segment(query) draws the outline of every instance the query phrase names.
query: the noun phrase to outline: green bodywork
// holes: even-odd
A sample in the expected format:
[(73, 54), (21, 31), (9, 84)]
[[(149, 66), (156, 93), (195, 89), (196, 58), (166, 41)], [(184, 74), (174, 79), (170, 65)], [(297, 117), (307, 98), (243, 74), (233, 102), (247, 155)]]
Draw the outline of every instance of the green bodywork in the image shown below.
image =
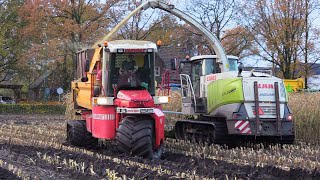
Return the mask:
[(285, 87), (287, 92), (294, 92), (294, 91), (291, 85), (289, 84), (286, 86)]
[(223, 105), (234, 103), (243, 103), (244, 101), (242, 81), (242, 78), (226, 78), (228, 79), (224, 79), (213, 81), (208, 85), (207, 90), (208, 90), (207, 105), (208, 114), (210, 113), (219, 107)]

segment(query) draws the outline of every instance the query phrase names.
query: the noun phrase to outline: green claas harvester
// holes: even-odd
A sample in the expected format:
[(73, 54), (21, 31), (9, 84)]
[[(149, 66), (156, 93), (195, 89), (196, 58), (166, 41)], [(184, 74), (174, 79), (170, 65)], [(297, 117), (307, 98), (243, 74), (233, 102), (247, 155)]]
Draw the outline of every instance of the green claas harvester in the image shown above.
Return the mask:
[(175, 133), (177, 138), (182, 139), (194, 139), (210, 143), (227, 144), (237, 144), (239, 139), (246, 140), (251, 140), (284, 144), (293, 144), (295, 137), (294, 132), (293, 117), (288, 105), (288, 98), (283, 80), (273, 76), (269, 73), (265, 71), (242, 71), (242, 66), (238, 67), (238, 58), (228, 56), (224, 62), (216, 55), (204, 55), (202, 56), (196, 56), (187, 61), (181, 62), (190, 64), (188, 74), (180, 74), (182, 93), (182, 113), (188, 115), (196, 115), (197, 118), (192, 120), (188, 119), (178, 121), (175, 126)]

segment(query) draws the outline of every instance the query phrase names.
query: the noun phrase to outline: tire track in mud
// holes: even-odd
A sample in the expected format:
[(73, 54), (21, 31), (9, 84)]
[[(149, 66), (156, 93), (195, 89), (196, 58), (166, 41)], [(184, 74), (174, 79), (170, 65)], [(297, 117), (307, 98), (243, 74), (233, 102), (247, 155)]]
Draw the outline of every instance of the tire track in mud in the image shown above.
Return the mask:
[[(196, 154), (195, 158), (199, 157), (216, 160), (218, 159), (232, 164), (243, 165), (247, 165), (249, 161), (252, 166), (266, 166), (266, 165), (279, 167), (281, 169), (289, 170), (293, 167), (297, 168), (296, 165), (291, 165), (286, 162), (284, 163), (278, 163), (273, 159), (283, 159), (287, 161), (290, 160), (294, 160), (297, 158), (297, 161), (301, 161), (302, 157), (293, 157), (286, 159), (287, 155), (294, 156), (286, 151), (290, 148), (287, 147), (282, 149), (276, 148), (274, 151), (278, 153), (277, 155), (271, 155), (274, 153), (268, 152), (272, 149), (266, 149), (258, 150), (261, 152), (251, 150), (247, 147), (245, 150), (250, 157), (247, 156), (243, 158), (239, 155), (238, 155), (240, 150), (234, 149), (222, 149), (218, 147), (213, 148), (209, 153), (203, 152), (196, 152), (198, 151), (194, 144), (187, 143), (183, 143), (179, 144), (179, 143), (174, 144), (172, 139), (167, 139), (166, 141), (168, 146), (167, 150), (180, 154), (185, 154), (193, 156)], [(300, 163), (300, 166), (306, 169), (310, 169), (312, 163), (315, 165), (319, 164), (319, 162), (311, 160), (318, 157), (314, 157), (312, 158), (308, 158), (309, 161), (306, 163)], [(29, 130), (33, 131), (32, 127), (27, 129), (24, 127), (19, 135), (27, 134), (28, 135), (19, 136), (18, 139), (24, 139), (21, 137), (26, 137), (30, 136)], [(255, 159), (257, 155), (263, 155), (264, 158), (268, 157), (271, 160), (262, 159), (262, 162), (258, 161)], [(117, 155), (117, 150), (113, 151), (105, 151), (110, 153), (103, 153), (112, 156)], [(51, 142), (58, 137), (52, 135), (52, 133), (47, 136)], [(295, 146), (291, 148), (292, 149), (301, 148), (297, 150), (302, 150), (303, 147)], [(115, 148), (109, 142), (109, 146), (106, 146), (105, 149), (109, 149), (111, 147)], [(39, 134), (41, 139), (33, 139), (38, 140), (44, 141), (43, 137), (41, 137), (44, 134)], [(65, 141), (60, 138), (59, 137), (57, 143), (61, 143)], [(59, 133), (54, 133), (62, 136), (63, 132)], [(186, 172), (194, 172), (194, 170), (189, 170)], [(191, 151), (187, 151), (184, 149), (192, 149)], [(12, 136), (12, 135), (8, 134), (5, 136)], [(171, 146), (180, 146), (177, 148)], [(17, 137), (18, 134), (13, 135)], [(318, 149), (312, 148), (316, 151)], [(189, 148), (185, 148), (186, 145)], [(306, 153), (306, 151), (303, 152)], [(307, 155), (301, 154), (307, 156)]]
[[(176, 167), (192, 174), (200, 175), (204, 177), (216, 178), (217, 177), (224, 177), (249, 178), (260, 179), (271, 178), (271, 179), (278, 178), (286, 178), (295, 179), (320, 177), (320, 172), (316, 168), (314, 171), (310, 171), (300, 168), (291, 168), (287, 170), (270, 165), (258, 166), (232, 163), (225, 160), (220, 160), (208, 158), (198, 155), (186, 155), (187, 153), (190, 154), (190, 152), (182, 153), (187, 151), (184, 151), (173, 149), (168, 148), (163, 157), (161, 161), (152, 162), (154, 165), (161, 166), (168, 169), (172, 168), (172, 164), (179, 164)], [(117, 155), (117, 153), (113, 146), (110, 145), (110, 147), (105, 147), (109, 149), (109, 151), (100, 150), (97, 152), (111, 156)], [(150, 163), (148, 160), (144, 160), (145, 165)], [(110, 150), (112, 148), (115, 150)], [(229, 149), (224, 149), (227, 151)]]
[[(300, 169), (292, 169), (287, 171), (271, 166), (260, 167), (237, 165), (218, 160), (214, 160), (203, 158), (198, 158), (167, 152), (164, 160), (151, 161), (135, 157), (121, 157), (118, 153), (113, 153), (116, 159), (117, 158), (145, 164), (163, 169), (169, 168), (173, 170), (183, 170), (189, 174), (176, 173), (177, 176), (185, 178), (193, 174), (201, 177), (219, 178), (228, 176), (230, 178), (236, 177), (239, 178), (272, 179), (277, 178), (288, 178), (292, 179), (311, 178), (320, 177), (318, 172), (310, 172)], [(129, 177), (153, 179), (154, 178), (175, 178), (175, 176), (166, 174), (160, 171), (152, 171), (134, 166), (127, 166), (127, 167), (109, 160), (105, 160), (82, 154), (69, 151), (58, 150), (51, 148), (39, 148), (24, 146), (4, 144), (3, 147), (10, 150), (10, 152), (14, 152), (18, 154), (26, 154), (33, 159), (38, 157), (39, 152), (52, 157), (54, 156), (58, 156), (63, 159), (72, 159), (78, 162), (83, 162), (87, 165), (85, 169), (87, 169), (86, 173), (88, 174), (88, 165), (92, 163), (95, 173), (101, 178), (106, 176), (105, 169), (111, 169), (121, 175), (125, 175)], [(47, 164), (41, 160), (40, 167), (42, 167), (42, 163)], [(108, 154), (107, 152), (102, 154)], [(95, 150), (99, 152), (100, 150)]]
[(8, 170), (3, 168), (0, 168), (0, 180), (20, 180), (20, 178)]
[[(87, 179), (93, 178), (106, 178), (106, 169), (113, 171), (119, 176), (124, 175), (130, 177), (151, 179), (182, 178), (186, 178), (195, 175), (204, 178), (223, 178), (227, 177), (232, 178), (236, 177), (246, 179), (246, 178), (263, 179), (285, 178), (289, 179), (320, 178), (319, 170), (309, 171), (300, 168), (285, 170), (272, 166), (259, 167), (251, 165), (243, 165), (231, 163), (224, 160), (217, 160), (194, 156), (188, 156), (179, 149), (178, 150), (173, 148), (166, 152), (162, 160), (155, 160), (151, 161), (135, 157), (127, 157), (119, 154), (111, 143), (107, 143), (103, 148), (92, 150), (96, 156), (89, 156), (85, 154), (48, 147), (40, 147), (36, 145), (33, 147), (29, 145), (7, 144), (0, 145), (3, 148), (17, 154), (25, 154), (31, 158), (37, 158), (39, 163), (34, 167), (48, 169), (58, 174), (74, 174), (81, 179), (83, 177)], [(38, 121), (36, 118), (26, 119), (13, 118), (13, 121), (7, 120), (4, 124), (12, 124), (25, 126), (34, 125), (41, 127), (47, 127), (45, 129), (63, 133), (63, 127), (61, 127), (64, 120), (57, 118), (46, 118)], [(37, 156), (39, 152), (43, 155), (45, 154), (51, 157), (59, 156), (61, 158), (72, 159), (78, 162), (85, 162), (86, 166), (84, 175), (74, 170), (60, 169)], [(93, 176), (90, 171), (89, 164), (93, 164), (93, 170), (97, 175)], [(119, 160), (104, 159), (99, 157), (105, 155)], [(20, 140), (29, 140), (20, 136)], [(0, 120), (4, 116), (0, 115)]]
[(81, 179), (84, 177), (90, 179), (88, 180), (94, 179), (79, 173), (72, 171), (66, 169), (61, 171), (56, 167), (52, 166), (49, 164), (42, 163), (33, 156), (30, 156), (27, 151), (26, 153), (25, 150), (29, 150), (23, 147), (23, 150), (19, 152), (19, 149), (11, 149), (14, 148), (18, 148), (14, 146), (9, 147), (5, 145), (1, 145), (0, 156), (1, 162), (4, 162), (13, 166), (16, 173), (18, 171), (23, 173), (23, 179), (44, 179), (53, 180), (57, 179), (62, 180), (71, 180), (75, 178), (77, 179)]
[(217, 145), (209, 146), (203, 146), (179, 140), (170, 139), (166, 139), (166, 148), (171, 151), (198, 157), (202, 157), (216, 160), (217, 159), (238, 164), (248, 164), (260, 166), (266, 166), (266, 165), (278, 167), (286, 170), (294, 168), (298, 168), (305, 169), (308, 171), (312, 171), (315, 169), (320, 169), (320, 155), (319, 146), (307, 146), (303, 144), (279, 146), (261, 147), (258, 143), (257, 147), (251, 148), (242, 146), (234, 148), (225, 148), (221, 146)]
[[(107, 177), (106, 169), (113, 171), (119, 176), (125, 175), (130, 178), (134, 177), (139, 179), (144, 178), (150, 179), (157, 178), (163, 179), (172, 178), (174, 179), (174, 176), (170, 176), (165, 174), (158, 174), (158, 172), (140, 168), (135, 166), (127, 167), (120, 163), (117, 163), (113, 161), (94, 157), (88, 155), (70, 151), (59, 150), (51, 148), (43, 148), (27, 146), (23, 146), (10, 144), (2, 144), (1, 147), (6, 150), (10, 152), (11, 155), (14, 154), (13, 157), (25, 156), (35, 161), (35, 165), (40, 167), (49, 169), (57, 172), (58, 167), (64, 166), (61, 164), (57, 164), (52, 166), (51, 163), (46, 163), (49, 161), (45, 161), (43, 157), (46, 157), (46, 160), (49, 157), (58, 157), (62, 160), (61, 163), (65, 160), (71, 162), (70, 159), (74, 163), (84, 163), (83, 173), (76, 176), (76, 179), (80, 179), (87, 178), (92, 179), (103, 178)], [(66, 166), (61, 168), (58, 172), (64, 174), (73, 173), (72, 177), (75, 177), (75, 171), (71, 171)], [(143, 159), (137, 158), (137, 162)], [(78, 170), (81, 171), (81, 168)]]

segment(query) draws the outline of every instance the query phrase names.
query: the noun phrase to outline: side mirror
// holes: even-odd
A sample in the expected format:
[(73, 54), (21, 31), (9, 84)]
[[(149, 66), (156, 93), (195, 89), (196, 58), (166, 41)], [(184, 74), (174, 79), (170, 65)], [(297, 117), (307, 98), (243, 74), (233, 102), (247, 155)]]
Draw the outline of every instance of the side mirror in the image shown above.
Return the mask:
[(87, 59), (85, 65), (85, 72), (89, 72), (90, 66), (90, 60)]
[(173, 59), (171, 59), (171, 70), (176, 70), (177, 69), (177, 65), (178, 61), (176, 57)]
[(238, 77), (241, 77), (241, 74), (243, 70), (243, 65), (240, 61), (238, 68)]
[(88, 82), (88, 77), (82, 77), (81, 80), (81, 82)]

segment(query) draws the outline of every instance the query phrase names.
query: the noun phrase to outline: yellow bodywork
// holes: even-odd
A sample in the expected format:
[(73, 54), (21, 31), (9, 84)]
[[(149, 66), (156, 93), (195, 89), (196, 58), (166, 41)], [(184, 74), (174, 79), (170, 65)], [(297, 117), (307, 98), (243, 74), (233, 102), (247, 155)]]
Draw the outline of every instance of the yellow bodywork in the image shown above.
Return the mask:
[(100, 47), (98, 48), (96, 48), (92, 59), (91, 60), (89, 71), (90, 72), (87, 72), (88, 81), (86, 82), (81, 82), (81, 79), (79, 79), (72, 81), (71, 86), (73, 94), (74, 100), (75, 102), (76, 100), (77, 105), (81, 107), (81, 108), (92, 109), (92, 105), (91, 88), (94, 83), (96, 76), (96, 72), (94, 72), (94, 68), (97, 62), (101, 61), (102, 55), (102, 51), (101, 53), (102, 48)]
[(285, 89), (286, 87), (287, 92), (296, 92), (300, 90), (305, 88), (305, 83), (303, 78), (300, 78), (296, 79), (284, 79)]

